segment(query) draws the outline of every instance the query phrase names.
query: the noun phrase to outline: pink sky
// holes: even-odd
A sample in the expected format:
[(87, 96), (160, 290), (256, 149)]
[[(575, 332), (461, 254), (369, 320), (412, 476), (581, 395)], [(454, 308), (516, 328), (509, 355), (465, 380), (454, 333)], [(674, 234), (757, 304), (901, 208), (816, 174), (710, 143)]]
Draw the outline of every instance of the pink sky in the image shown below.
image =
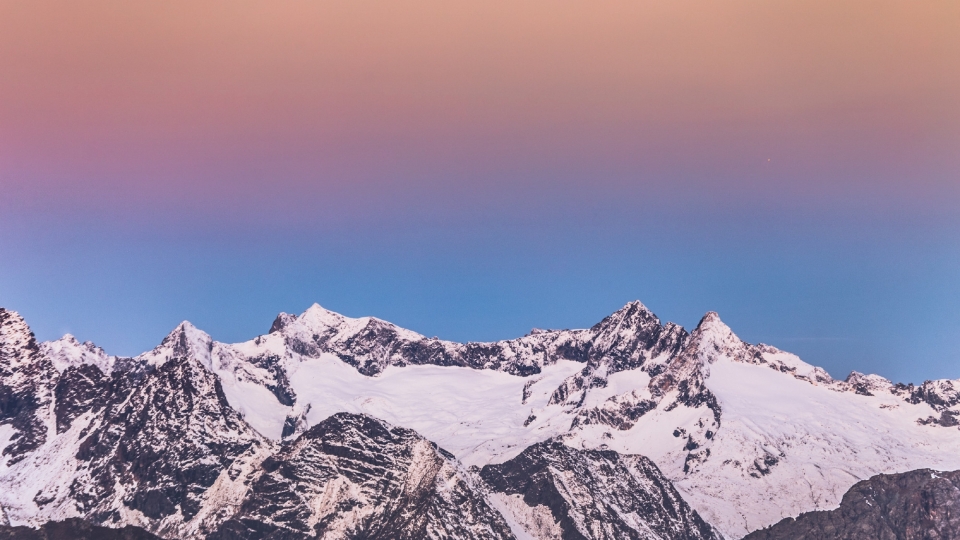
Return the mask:
[[(203, 200), (232, 193), (233, 205), (247, 205), (281, 188), (359, 197), (370, 190), (495, 194), (507, 184), (526, 183), (531, 190), (555, 186), (564, 172), (577, 171), (585, 187), (676, 184), (742, 195), (775, 186), (777, 194), (814, 198), (877, 188), (892, 197), (953, 189), (960, 151), (960, 5), (954, 1), (733, 1), (461, 2), (4, 2), (0, 15), (0, 181), (24, 201), (59, 195), (124, 204), (190, 194)], [(448, 185), (469, 177), (470, 187)]]

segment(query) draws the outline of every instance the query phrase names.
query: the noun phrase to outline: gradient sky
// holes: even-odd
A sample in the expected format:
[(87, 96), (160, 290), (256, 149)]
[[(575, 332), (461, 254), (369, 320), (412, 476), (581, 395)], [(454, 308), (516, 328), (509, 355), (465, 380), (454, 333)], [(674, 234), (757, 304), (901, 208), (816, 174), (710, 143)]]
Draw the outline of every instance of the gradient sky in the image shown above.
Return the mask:
[(371, 2), (121, 1), (59, 2), (0, 0), (0, 305), (22, 312), (42, 340), (70, 332), (128, 356), (152, 347), (179, 321), (187, 318), (222, 341), (244, 340), (266, 331), (277, 311), (299, 312), (314, 302), (351, 316), (374, 315), (423, 333), (460, 341), (517, 337), (533, 327), (586, 327), (635, 298), (662, 317), (692, 328), (706, 310), (716, 310), (742, 338), (787, 349), (843, 378), (852, 368), (906, 381), (960, 376), (960, 2), (942, 1), (831, 0)]

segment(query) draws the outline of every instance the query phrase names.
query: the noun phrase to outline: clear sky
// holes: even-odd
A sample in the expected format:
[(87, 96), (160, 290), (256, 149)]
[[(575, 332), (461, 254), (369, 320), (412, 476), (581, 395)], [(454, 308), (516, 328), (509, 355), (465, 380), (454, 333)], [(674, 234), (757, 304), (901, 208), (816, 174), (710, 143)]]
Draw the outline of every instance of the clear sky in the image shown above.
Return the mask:
[(431, 336), (460, 341), (519, 337), (533, 327), (586, 327), (635, 298), (662, 317), (692, 328), (706, 310), (715, 310), (744, 339), (777, 345), (843, 378), (852, 368), (906, 381), (960, 376), (960, 7), (955, 1), (824, 0), (608, 1), (201, 2), (0, 2), (0, 305), (22, 312), (42, 340), (69, 332), (127, 356), (152, 347), (178, 322), (187, 318), (220, 340), (239, 341), (266, 331), (277, 311), (299, 312), (314, 302), (351, 316), (374, 315)]

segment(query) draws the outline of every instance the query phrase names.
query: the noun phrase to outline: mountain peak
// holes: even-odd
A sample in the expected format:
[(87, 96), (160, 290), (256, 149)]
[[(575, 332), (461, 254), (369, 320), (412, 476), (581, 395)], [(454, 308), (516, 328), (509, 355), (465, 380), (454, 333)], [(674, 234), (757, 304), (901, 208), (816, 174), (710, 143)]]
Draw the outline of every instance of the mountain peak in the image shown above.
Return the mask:
[(612, 314), (613, 317), (628, 318), (658, 319), (653, 312), (637, 299), (633, 301), (629, 302)]
[(297, 320), (296, 315), (289, 314), (285, 312), (280, 312), (277, 316), (273, 322), (270, 329), (268, 333), (274, 333), (282, 331), (286, 327), (293, 322)]
[(723, 356), (737, 359), (741, 361), (746, 353), (747, 344), (742, 341), (721, 319), (717, 312), (711, 311), (706, 313), (697, 326), (691, 334), (692, 343), (707, 362), (712, 363), (717, 359)]
[(874, 393), (888, 392), (894, 386), (889, 380), (879, 375), (873, 374), (864, 374), (853, 370), (844, 381), (858, 394), (867, 395), (874, 395)]
[(730, 331), (729, 327), (724, 323), (716, 311), (708, 311), (701, 319), (696, 329), (707, 328), (714, 328), (725, 329), (726, 331)]
[(641, 301), (637, 300), (633, 300), (624, 305), (619, 311), (632, 310), (637, 310), (650, 311)]
[(138, 359), (152, 366), (160, 366), (172, 357), (193, 357), (209, 368), (211, 364), (211, 353), (214, 343), (210, 335), (198, 328), (188, 321), (183, 321), (172, 330), (162, 341), (159, 346), (146, 353), (139, 355)]
[(608, 332), (612, 331), (617, 332), (622, 330), (660, 326), (660, 321), (658, 317), (643, 304), (639, 301), (633, 301), (628, 303), (592, 327), (591, 330), (599, 332)]
[(115, 361), (115, 357), (110, 356), (101, 348), (89, 341), (81, 342), (74, 336), (68, 333), (59, 339), (40, 344), (40, 350), (52, 361), (55, 368), (61, 373), (70, 367), (88, 364), (97, 366), (103, 373), (111, 373)]
[(727, 340), (732, 339), (740, 341), (729, 326), (723, 322), (718, 313), (714, 311), (708, 311), (702, 318), (692, 333), (698, 335), (703, 338)]
[(187, 349), (192, 348), (200, 350), (204, 350), (208, 349), (212, 343), (212, 338), (205, 332), (199, 329), (190, 322), (185, 320), (175, 327), (164, 339), (160, 345), (172, 345), (177, 352), (184, 355), (188, 354)]
[(27, 359), (31, 352), (36, 352), (38, 348), (33, 332), (22, 317), (15, 311), (0, 308), (0, 358), (6, 363), (18, 363)]
[(199, 331), (197, 327), (187, 320), (183, 320), (171, 333), (182, 332), (192, 332)]
[(345, 316), (322, 307), (318, 303), (314, 303), (297, 318), (300, 321), (312, 328), (317, 328), (334, 327), (339, 325), (347, 319)]

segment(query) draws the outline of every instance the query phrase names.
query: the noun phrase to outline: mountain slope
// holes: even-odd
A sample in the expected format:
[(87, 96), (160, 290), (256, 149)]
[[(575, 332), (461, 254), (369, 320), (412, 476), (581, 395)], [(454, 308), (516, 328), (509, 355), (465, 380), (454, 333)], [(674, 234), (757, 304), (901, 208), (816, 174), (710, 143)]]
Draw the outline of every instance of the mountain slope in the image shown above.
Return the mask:
[(54, 436), (20, 461), (9, 460), (2, 469), (4, 491), (0, 491), (0, 502), (11, 522), (37, 526), (51, 520), (80, 517), (102, 524), (116, 525), (135, 524), (161, 535), (181, 536), (206, 527), (233, 497), (238, 476), (264, 458), (270, 447), (229, 405), (215, 376), (193, 356), (178, 356), (134, 376), (123, 371), (107, 377), (94, 365), (69, 366), (57, 379)]
[(604, 430), (601, 426), (582, 426), (567, 435), (568, 444), (595, 447), (599, 443), (622, 453), (642, 453), (654, 460), (701, 516), (732, 538), (805, 511), (835, 507), (851, 484), (879, 473), (904, 471), (920, 467), (951, 469), (960, 467), (960, 430), (923, 421), (936, 413), (933, 405), (873, 375), (874, 392), (865, 392), (856, 374), (850, 382), (833, 380), (827, 373), (771, 346), (744, 344), (715, 314), (708, 314), (691, 334), (681, 353), (668, 361), (662, 371), (650, 379), (650, 394), (660, 401), (627, 431)]
[(940, 472), (923, 469), (900, 474), (879, 475), (858, 483), (845, 494), (839, 508), (834, 510), (804, 513), (795, 519), (788, 518), (768, 528), (750, 534), (743, 540), (810, 540), (828, 538), (839, 540), (857, 540), (865, 538), (915, 540), (960, 538), (960, 471)]
[(15, 463), (25, 458), (27, 454), (43, 445), (48, 439), (52, 421), (53, 389), (57, 374), (52, 362), (42, 354), (33, 334), (23, 319), (15, 312), (0, 308), (0, 450), (0, 455), (9, 463)]
[(514, 539), (509, 527), (447, 453), (411, 430), (394, 427), (367, 416), (341, 413), (320, 422), (265, 461), (238, 513), (225, 523), (210, 539), (310, 538), (335, 539), (422, 539), (426, 538), (491, 539)]
[(532, 445), (515, 458), (501, 464), (484, 466), (480, 474), (484, 481), (489, 485), (503, 512), (533, 537), (585, 540), (589, 538), (609, 540), (622, 539), (665, 539), (690, 540), (719, 538), (718, 534), (687, 505), (679, 494), (651, 461), (641, 456), (622, 456), (610, 450), (577, 450), (565, 445), (557, 439)]
[(535, 444), (507, 463), (484, 467), (479, 476), (461, 466), (451, 455), (412, 431), (390, 425), (368, 416), (340, 412), (315, 425), (267, 459), (238, 512), (210, 536), (210, 540), (275, 538), (374, 539), (460, 538), (469, 539), (559, 538), (584, 540), (643, 539), (711, 539), (720, 538), (685, 502), (651, 462), (640, 456), (621, 456), (612, 451), (585, 451), (572, 449), (557, 441)]

